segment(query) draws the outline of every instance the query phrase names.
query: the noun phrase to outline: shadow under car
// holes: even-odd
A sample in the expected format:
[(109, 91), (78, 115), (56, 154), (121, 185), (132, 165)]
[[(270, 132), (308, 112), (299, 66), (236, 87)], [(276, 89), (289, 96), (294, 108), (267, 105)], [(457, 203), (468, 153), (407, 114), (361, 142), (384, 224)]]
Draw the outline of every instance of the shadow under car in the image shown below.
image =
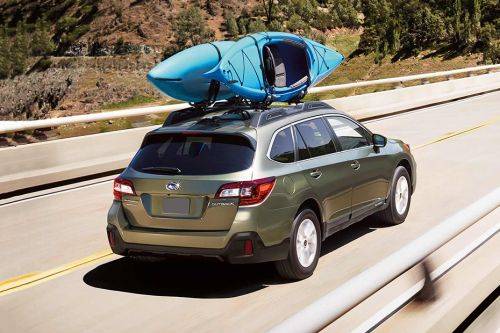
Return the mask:
[[(177, 256), (166, 258), (157, 262), (143, 262), (125, 257), (108, 262), (98, 266), (85, 274), (83, 280), (87, 285), (97, 288), (139, 294), (155, 296), (169, 296), (193, 298), (228, 298), (240, 296), (261, 290), (270, 285), (288, 283), (281, 279), (275, 271), (272, 263), (237, 265), (232, 265), (213, 259)], [(322, 256), (323, 256), (383, 226), (370, 221), (361, 221), (329, 237), (322, 245)]]

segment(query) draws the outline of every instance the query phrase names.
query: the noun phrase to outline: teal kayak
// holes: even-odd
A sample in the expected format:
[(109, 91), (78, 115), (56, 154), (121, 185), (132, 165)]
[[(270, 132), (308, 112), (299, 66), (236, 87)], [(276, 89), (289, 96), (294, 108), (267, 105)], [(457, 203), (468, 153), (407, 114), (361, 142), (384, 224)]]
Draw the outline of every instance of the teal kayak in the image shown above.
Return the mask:
[(300, 100), (307, 92), (308, 88), (314, 86), (334, 71), (344, 59), (340, 53), (312, 40), (289, 33), (275, 32), (262, 32), (246, 36), (235, 42), (217, 42), (199, 45), (185, 50), (165, 60), (150, 71), (148, 78), (153, 85), (164, 93), (174, 98), (194, 103), (240, 97), (252, 102), (293, 101)]
[(236, 42), (228, 41), (217, 41), (217, 42), (202, 44), (186, 49), (168, 58), (156, 66), (147, 74), (147, 78), (151, 84), (161, 92), (172, 98), (184, 101), (195, 103), (202, 102), (208, 99), (221, 100), (230, 98), (235, 96), (234, 92), (222, 85), (218, 90), (217, 96), (210, 96), (210, 87), (212, 80), (203, 76), (203, 74), (213, 68), (218, 64), (222, 57), (231, 47)]

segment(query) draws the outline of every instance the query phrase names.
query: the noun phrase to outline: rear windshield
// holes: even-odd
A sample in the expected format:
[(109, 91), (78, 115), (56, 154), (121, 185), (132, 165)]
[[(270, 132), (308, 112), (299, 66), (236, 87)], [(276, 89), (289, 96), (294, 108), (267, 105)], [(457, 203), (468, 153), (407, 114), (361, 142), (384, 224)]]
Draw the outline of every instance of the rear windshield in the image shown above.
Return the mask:
[(196, 135), (175, 133), (177, 134), (159, 134), (150, 136), (131, 162), (131, 168), (141, 172), (160, 174), (205, 175), (223, 174), (241, 171), (247, 169), (251, 166), (254, 155), (254, 150), (249, 140), (241, 136), (235, 135)]

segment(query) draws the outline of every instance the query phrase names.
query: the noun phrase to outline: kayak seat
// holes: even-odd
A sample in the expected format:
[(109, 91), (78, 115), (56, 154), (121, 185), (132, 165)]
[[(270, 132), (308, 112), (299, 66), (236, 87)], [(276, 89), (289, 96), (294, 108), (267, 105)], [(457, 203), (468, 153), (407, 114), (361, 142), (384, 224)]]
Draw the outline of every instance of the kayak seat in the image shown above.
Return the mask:
[(297, 45), (285, 43), (278, 43), (264, 46), (263, 51), (263, 57), (265, 76), (269, 85), (279, 88), (289, 87), (291, 88), (295, 88), (307, 82), (308, 78), (308, 66), (306, 56), (305, 49)]

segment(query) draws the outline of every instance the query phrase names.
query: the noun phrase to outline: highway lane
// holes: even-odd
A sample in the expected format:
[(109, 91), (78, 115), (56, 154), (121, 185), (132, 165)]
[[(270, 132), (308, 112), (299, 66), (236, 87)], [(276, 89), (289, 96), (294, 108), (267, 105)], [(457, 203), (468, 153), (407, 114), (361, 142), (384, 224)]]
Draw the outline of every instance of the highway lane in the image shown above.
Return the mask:
[[(4, 323), (2, 327), (16, 331), (107, 331), (112, 329), (160, 331), (165, 329), (186, 331), (191, 330), (210, 331), (219, 328), (223, 330), (260, 330), (271, 326), (413, 239), (441, 220), (500, 184), (500, 161), (497, 156), (500, 139), (500, 123), (496, 122), (464, 134), (415, 150), (418, 166), (418, 187), (407, 222), (397, 227), (383, 228), (375, 224), (356, 225), (329, 239), (315, 275), (306, 281), (283, 284), (270, 270), (270, 265), (243, 266), (235, 267), (211, 262), (173, 262), (160, 265), (139, 265), (111, 255), (106, 263), (100, 262), (26, 290), (0, 297), (0, 319)], [(0, 207), (1, 224), (0, 245), (0, 279), (40, 270), (45, 270), (106, 248), (104, 231), (106, 210), (111, 198), (111, 183), (104, 183)], [(498, 92), (421, 111), (366, 123), (373, 131), (404, 139), (414, 148), (447, 134), (486, 123), (499, 116), (498, 103), (500, 96)]]

